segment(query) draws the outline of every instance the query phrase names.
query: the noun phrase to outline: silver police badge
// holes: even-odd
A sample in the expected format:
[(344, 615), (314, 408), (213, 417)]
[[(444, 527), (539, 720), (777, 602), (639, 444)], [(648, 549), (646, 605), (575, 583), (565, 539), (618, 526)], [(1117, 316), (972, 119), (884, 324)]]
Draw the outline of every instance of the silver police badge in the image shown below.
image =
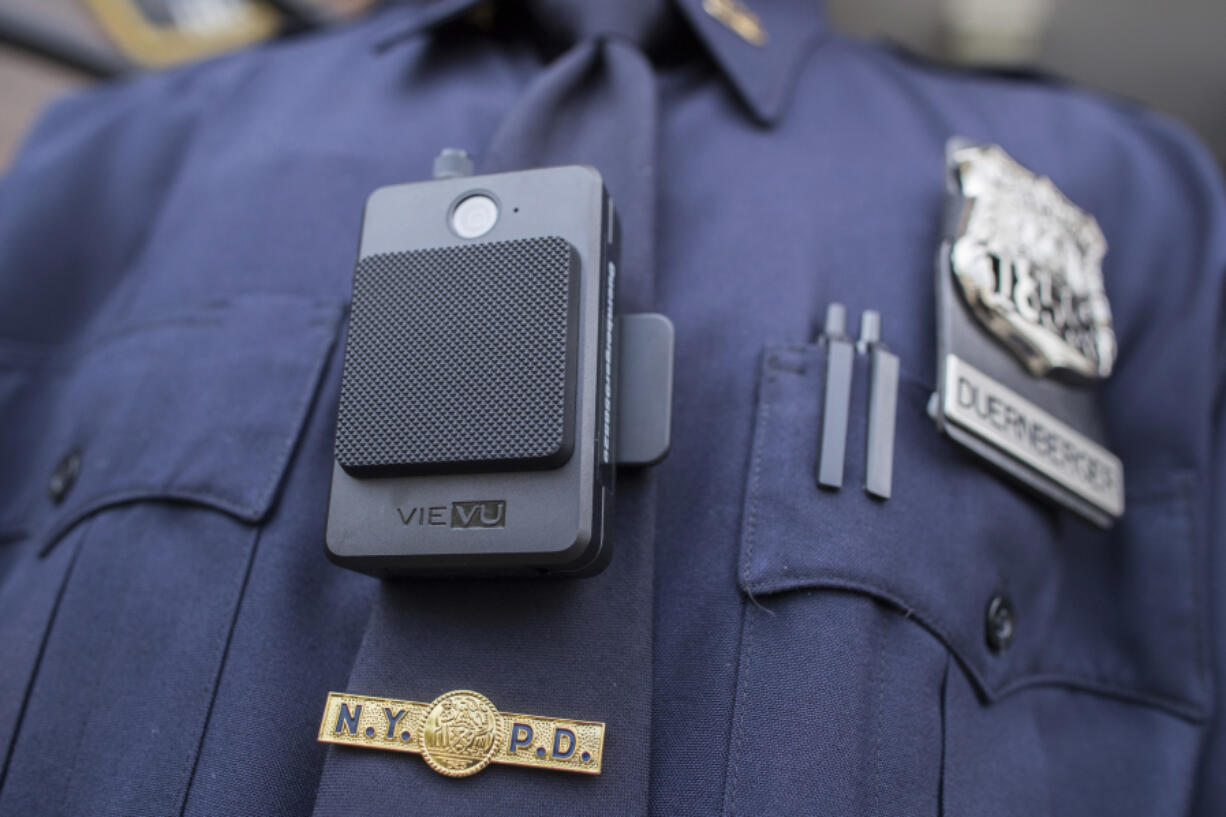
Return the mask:
[(954, 139), (947, 147), (947, 187), (950, 197), (937, 268), (937, 390), (928, 409), (939, 430), (957, 444), (1024, 487), (1098, 525), (1108, 527), (1125, 512), (1124, 464), (1110, 449), (1100, 414), (1098, 383), (1110, 375), (1118, 351), (1100, 266), (1108, 245), (1095, 220), (1070, 202), (1050, 180), (1028, 171), (998, 147)]
[(961, 210), (949, 260), (954, 279), (974, 315), (1019, 358), (1031, 375), (1086, 382), (1109, 377), (1117, 352), (1110, 307), (1104, 291), (1101, 263), (1108, 245), (1095, 219), (1070, 202), (1049, 179), (1032, 173), (995, 145), (960, 145), (951, 148), (950, 160), (961, 195)]

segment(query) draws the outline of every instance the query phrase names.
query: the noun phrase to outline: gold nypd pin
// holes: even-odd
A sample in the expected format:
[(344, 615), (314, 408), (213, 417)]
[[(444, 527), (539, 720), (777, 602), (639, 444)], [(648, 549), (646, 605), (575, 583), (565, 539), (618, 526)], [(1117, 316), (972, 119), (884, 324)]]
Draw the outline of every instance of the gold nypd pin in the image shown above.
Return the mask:
[(331, 692), (328, 697), (318, 735), (319, 742), (422, 755), (432, 770), (449, 777), (468, 777), (494, 763), (597, 775), (601, 772), (605, 723), (499, 712), (485, 696), (467, 689), (447, 692), (428, 703)]

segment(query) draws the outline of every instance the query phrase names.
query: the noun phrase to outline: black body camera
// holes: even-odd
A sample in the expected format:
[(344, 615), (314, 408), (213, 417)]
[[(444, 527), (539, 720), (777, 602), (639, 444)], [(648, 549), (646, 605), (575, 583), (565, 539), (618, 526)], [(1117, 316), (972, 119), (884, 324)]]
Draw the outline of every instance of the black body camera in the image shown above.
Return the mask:
[[(356, 268), (342, 379), (326, 537), (328, 556), (339, 565), (374, 574), (591, 575), (607, 564), (617, 444), (619, 326), (614, 313), (617, 272), (617, 232), (612, 204), (598, 173), (590, 167), (567, 166), (476, 177), (449, 178), (380, 188), (368, 198)], [(671, 400), (672, 327), (663, 316), (636, 316), (631, 356), (644, 361), (630, 381), (640, 383), (639, 409)], [(662, 419), (636, 422), (637, 447), (661, 458), (667, 449), (667, 404)]]

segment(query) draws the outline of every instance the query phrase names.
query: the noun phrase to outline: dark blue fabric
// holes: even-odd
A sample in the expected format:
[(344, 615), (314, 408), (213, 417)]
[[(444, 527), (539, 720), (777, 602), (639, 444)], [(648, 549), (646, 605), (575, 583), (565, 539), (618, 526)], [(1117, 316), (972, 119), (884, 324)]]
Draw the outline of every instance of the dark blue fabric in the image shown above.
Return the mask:
[[(1159, 709), (1134, 707), (1113, 698), (1041, 686), (988, 706), (979, 701), (966, 676), (951, 668), (944, 697), (944, 777), (941, 788), (943, 813), (956, 817), (990, 814), (1004, 817), (1042, 815), (1133, 814), (1188, 815), (1196, 782), (1186, 771), (1195, 767), (1200, 735), (1197, 724), (1164, 715)], [(1105, 755), (1092, 750), (1084, 735), (1093, 735), (1093, 746), (1105, 747)]]
[[(218, 680), (212, 708), (183, 814), (199, 817), (250, 814), (310, 814), (325, 756), (315, 741), (320, 712), (303, 702), (323, 699), (349, 672), (370, 607), (372, 582), (365, 576), (335, 569), (323, 556), (318, 536), (329, 485), (318, 477), (318, 470), (330, 468), (335, 412), (317, 409), (304, 430), (295, 465), (286, 476), (279, 501), (263, 530), (252, 560), (247, 585), (226, 652), (226, 670)], [(321, 387), (318, 406), (334, 408), (339, 400), (340, 347), (338, 343)]]
[(948, 653), (915, 622), (885, 611), (865, 595), (800, 591), (746, 605), (740, 639), (735, 708), (727, 739), (729, 756), (723, 793), (723, 814), (736, 815), (787, 813), (874, 815), (908, 815), (937, 813), (942, 767), (942, 711), (925, 692), (940, 688)]
[[(884, 504), (863, 492), (796, 492), (795, 486), (810, 476), (817, 454), (824, 346), (771, 346), (765, 351), (743, 525), (740, 579), (744, 591), (757, 597), (799, 588), (825, 587), (866, 593), (892, 605), (924, 625), (949, 646), (986, 695), (994, 699), (1036, 684), (1057, 683), (1141, 701), (1201, 720), (1211, 709), (1211, 684), (1202, 662), (1207, 637), (1202, 598), (1193, 592), (1206, 564), (1203, 544), (1193, 529), (1197, 488), (1193, 472), (1132, 469), (1127, 472), (1127, 516), (1109, 534), (1058, 512), (1000, 480), (984, 480), (962, 452), (935, 435), (925, 409), (931, 389), (905, 375), (901, 381), (896, 434), (894, 497)], [(1003, 655), (992, 653), (984, 636), (984, 611), (997, 593), (1003, 593), (1022, 617), (1015, 640)], [(849, 421), (848, 450), (861, 453), (866, 447), (867, 411), (855, 411)], [(860, 355), (853, 380), (852, 406), (868, 406), (868, 359)], [(864, 485), (864, 458), (852, 456), (844, 476), (849, 485)]]
[[(74, 96), (46, 114), (0, 187), (0, 650), (0, 814), (310, 814), (314, 808), (383, 814), (643, 810), (656, 814), (1220, 814), (1226, 811), (1226, 643), (1223, 403), (1226, 204), (1219, 175), (1200, 146), (1163, 119), (1065, 87), (932, 68), (826, 34), (809, 1), (751, 0), (771, 39), (759, 49), (703, 13), (701, 0), (676, 0), (692, 27), (654, 67), (658, 98), (655, 302), (678, 326), (673, 452), (658, 470), (653, 554), (638, 535), (622, 539), (607, 577), (538, 587), (539, 600), (504, 585), (452, 599), (440, 585), (408, 593), (327, 564), (321, 542), (339, 373), (335, 344), (365, 198), (376, 186), (423, 177), (440, 146), (466, 147), (480, 160), (551, 59), (522, 27), (470, 25), (462, 1), (392, 8), (349, 27)], [(1106, 429), (1128, 472), (1130, 515), (1104, 535), (1022, 494), (939, 438), (921, 410), (935, 377), (932, 277), (943, 212), (944, 140), (955, 134), (999, 144), (1095, 215), (1112, 247), (1103, 267), (1121, 349), (1117, 373), (1099, 390)], [(433, 777), (414, 756), (327, 750), (313, 740), (327, 690), (378, 682), (362, 692), (424, 699), (456, 686), (482, 691), (507, 710), (608, 719), (607, 777), (595, 780), (500, 766), (463, 782)], [(872, 504), (857, 487), (863, 417), (854, 412), (846, 488), (822, 495), (811, 480), (821, 373), (813, 367), (815, 320), (829, 300), (880, 310), (904, 374), (893, 500)], [(585, 596), (649, 563), (652, 584), (598, 606), (647, 625), (632, 655), (589, 637)], [(1017, 639), (998, 656), (983, 641), (985, 602), (1003, 590), (1016, 606)], [(46, 490), (57, 461), (79, 449), (82, 473), (59, 505)], [(512, 647), (523, 659), (509, 668), (482, 657)], [(368, 675), (356, 672), (371, 650), (390, 658)], [(551, 619), (567, 622), (546, 642), (536, 628)], [(608, 680), (638, 666), (634, 684)]]
[[(286, 296), (245, 296), (141, 321), (98, 337), (88, 350), (54, 349), (38, 362), (45, 412), (25, 429), (42, 442), (42, 453), (80, 451), (80, 473), (65, 499), (29, 530), (27, 561), (10, 574), (2, 597), (7, 606), (28, 598), (4, 624), (16, 651), (6, 663), (2, 701), (24, 704), (12, 721), (0, 811), (19, 813), (165, 814), (180, 811), (191, 779), (223, 658), (261, 530), (257, 525), (271, 507), (335, 339), (340, 305)], [(48, 461), (34, 460), (30, 469), (46, 473)]]

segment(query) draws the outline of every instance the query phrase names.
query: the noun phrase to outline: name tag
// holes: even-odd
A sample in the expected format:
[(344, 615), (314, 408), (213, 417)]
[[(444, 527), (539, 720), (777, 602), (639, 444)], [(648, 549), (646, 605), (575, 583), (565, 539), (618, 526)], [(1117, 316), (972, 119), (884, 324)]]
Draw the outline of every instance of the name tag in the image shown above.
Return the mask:
[(957, 425), (1009, 456), (1050, 479), (1112, 517), (1119, 517), (1124, 511), (1123, 466), (1118, 457), (1018, 394), (951, 354), (945, 357), (945, 382), (943, 392), (943, 414), (946, 421)]

